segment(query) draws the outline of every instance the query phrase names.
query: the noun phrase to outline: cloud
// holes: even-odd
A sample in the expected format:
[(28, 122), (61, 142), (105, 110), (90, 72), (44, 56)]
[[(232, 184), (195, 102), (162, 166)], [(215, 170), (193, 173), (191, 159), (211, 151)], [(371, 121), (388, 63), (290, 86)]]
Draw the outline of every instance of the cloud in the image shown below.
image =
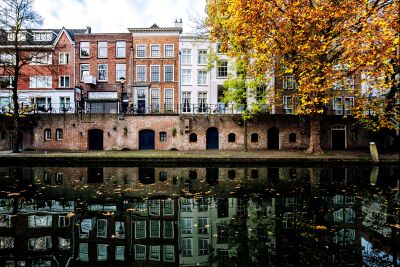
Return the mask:
[(112, 32), (127, 32), (127, 28), (132, 27), (149, 27), (156, 22), (160, 27), (167, 26), (173, 26), (174, 20), (182, 18), (185, 33), (190, 31), (189, 22), (189, 15), (195, 16), (199, 14), (204, 16), (205, 0), (104, 0), (35, 0), (35, 10), (43, 17), (44, 23), (43, 28), (59, 28), (63, 26), (67, 28), (84, 28), (87, 26), (92, 26), (92, 32), (99, 32), (103, 33)]

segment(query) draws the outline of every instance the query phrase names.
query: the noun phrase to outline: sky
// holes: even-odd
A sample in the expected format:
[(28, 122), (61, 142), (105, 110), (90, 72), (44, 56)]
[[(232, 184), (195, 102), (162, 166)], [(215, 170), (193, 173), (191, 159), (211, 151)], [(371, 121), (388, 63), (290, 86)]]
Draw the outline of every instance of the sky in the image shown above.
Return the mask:
[(195, 17), (205, 17), (205, 4), (206, 0), (35, 0), (34, 5), (34, 9), (42, 16), (43, 20), (42, 28), (59, 28), (63, 27), (73, 29), (83, 29), (89, 26), (92, 28), (92, 33), (121, 33), (128, 32), (127, 28), (140, 27), (150, 27), (155, 23), (161, 27), (173, 27), (175, 19), (182, 19), (183, 23), (183, 32), (187, 33), (192, 31), (193, 24), (189, 19), (190, 16)]

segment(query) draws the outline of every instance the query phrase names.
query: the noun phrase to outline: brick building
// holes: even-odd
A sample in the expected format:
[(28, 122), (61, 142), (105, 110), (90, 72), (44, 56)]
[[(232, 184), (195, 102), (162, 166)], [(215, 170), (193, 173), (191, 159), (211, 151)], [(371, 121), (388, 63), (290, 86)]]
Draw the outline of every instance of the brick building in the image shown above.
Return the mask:
[(133, 68), (134, 75), (133, 85), (130, 89), (132, 96), (131, 102), (133, 107), (140, 113), (176, 113), (179, 105), (179, 93), (180, 89), (179, 76), (179, 36), (182, 30), (182, 22), (176, 22), (174, 27), (160, 27), (156, 24), (148, 28), (129, 28), (133, 39), (133, 47), (134, 51)]

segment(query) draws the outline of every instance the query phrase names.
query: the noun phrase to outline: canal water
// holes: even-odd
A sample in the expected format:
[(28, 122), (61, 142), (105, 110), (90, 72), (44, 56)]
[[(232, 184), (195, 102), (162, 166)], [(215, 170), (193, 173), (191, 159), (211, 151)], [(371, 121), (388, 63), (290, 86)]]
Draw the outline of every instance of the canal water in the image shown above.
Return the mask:
[(339, 167), (259, 166), (246, 167), (220, 166), (188, 166), (183, 168), (174, 166), (127, 166), (23, 167), (0, 166), (0, 266), (399, 266), (400, 246), (400, 166), (343, 166)]

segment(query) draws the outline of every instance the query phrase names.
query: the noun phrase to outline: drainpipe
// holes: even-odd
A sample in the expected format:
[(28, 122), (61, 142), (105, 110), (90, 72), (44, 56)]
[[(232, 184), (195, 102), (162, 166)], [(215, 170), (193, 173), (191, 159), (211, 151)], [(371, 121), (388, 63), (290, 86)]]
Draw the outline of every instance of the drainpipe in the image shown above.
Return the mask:
[(181, 52), (182, 51), (178, 50), (178, 58), (179, 56), (178, 62), (179, 66), (178, 67), (178, 78), (179, 76), (178, 83), (178, 113), (180, 114), (182, 113), (181, 102), (181, 71)]

